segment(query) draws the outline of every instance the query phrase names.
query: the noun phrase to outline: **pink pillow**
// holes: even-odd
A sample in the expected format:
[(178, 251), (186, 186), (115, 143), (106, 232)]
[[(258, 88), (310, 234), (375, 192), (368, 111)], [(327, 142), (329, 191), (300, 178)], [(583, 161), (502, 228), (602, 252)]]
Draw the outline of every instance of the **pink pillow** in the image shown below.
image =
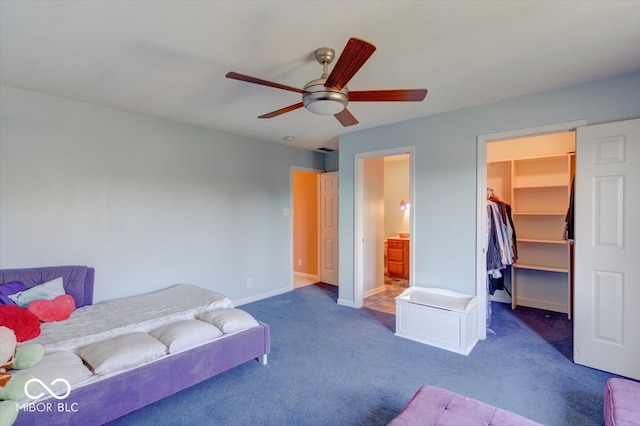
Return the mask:
[(41, 299), (33, 301), (28, 304), (27, 309), (37, 317), (41, 322), (51, 322), (67, 320), (75, 308), (75, 303), (73, 297), (65, 294), (57, 297), (52, 300)]

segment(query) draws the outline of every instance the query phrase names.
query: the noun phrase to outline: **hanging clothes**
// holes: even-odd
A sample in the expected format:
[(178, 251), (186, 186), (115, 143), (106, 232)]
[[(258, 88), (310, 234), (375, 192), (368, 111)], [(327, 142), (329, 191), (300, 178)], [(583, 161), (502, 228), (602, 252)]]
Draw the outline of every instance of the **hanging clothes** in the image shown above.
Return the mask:
[[(517, 259), (516, 233), (511, 214), (511, 207), (498, 199), (490, 188), (487, 188), (487, 230), (486, 253), (487, 279), (487, 291), (488, 295), (493, 295), (496, 290), (505, 290), (503, 270), (514, 263)], [(490, 297), (487, 297), (487, 320), (486, 324), (488, 329), (491, 321), (491, 302)]]
[(508, 266), (513, 264), (517, 259), (517, 249), (515, 229), (511, 214), (511, 207), (493, 195), (487, 200), (487, 232), (488, 236), (486, 256), (488, 276), (496, 280), (492, 290), (490, 287), (490, 294), (493, 294), (495, 290), (504, 288), (500, 280), (503, 276), (501, 271)]
[(575, 217), (574, 219), (575, 211), (574, 199), (575, 189), (575, 175), (572, 179), (572, 182), (570, 192), (570, 200), (568, 210), (565, 219), (565, 224), (564, 239), (569, 241), (573, 241), (575, 237), (574, 230), (575, 232)]

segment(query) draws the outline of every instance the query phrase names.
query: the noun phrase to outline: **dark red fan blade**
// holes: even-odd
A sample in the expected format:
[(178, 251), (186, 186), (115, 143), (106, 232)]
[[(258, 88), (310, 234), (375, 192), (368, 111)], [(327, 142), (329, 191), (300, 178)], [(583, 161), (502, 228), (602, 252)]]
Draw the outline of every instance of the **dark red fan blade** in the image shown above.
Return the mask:
[(355, 38), (350, 38), (346, 46), (325, 83), (325, 86), (334, 88), (340, 90), (345, 86), (370, 57), (376, 49), (375, 46), (365, 41)]
[(230, 72), (226, 74), (226, 78), (267, 86), (275, 88), (280, 89), (291, 91), (298, 93), (303, 93), (303, 90), (294, 87), (288, 86), (273, 82), (241, 74), (234, 72)]
[(258, 118), (261, 118), (266, 119), (275, 117), (302, 107), (304, 103), (300, 102), (272, 112), (259, 116)]
[(334, 114), (334, 117), (345, 127), (355, 125), (359, 123), (357, 119), (345, 108), (340, 112), (336, 114)]
[(403, 101), (413, 101), (418, 102), (424, 100), (427, 94), (427, 89), (413, 89), (403, 90), (397, 89), (399, 90), (381, 90), (359, 91), (349, 91), (349, 101), (356, 101), (354, 102), (363, 101), (384, 102)]

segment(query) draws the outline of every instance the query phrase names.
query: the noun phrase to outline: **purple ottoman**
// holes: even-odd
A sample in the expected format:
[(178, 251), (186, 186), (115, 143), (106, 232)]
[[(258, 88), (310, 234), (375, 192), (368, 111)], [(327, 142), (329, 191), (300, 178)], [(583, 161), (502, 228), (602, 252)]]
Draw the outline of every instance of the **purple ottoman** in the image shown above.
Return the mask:
[(621, 426), (640, 425), (640, 383), (631, 380), (616, 378), (612, 378), (607, 381), (604, 390), (604, 405), (603, 409), (604, 413), (605, 426)]
[(462, 425), (469, 426), (477, 425), (508, 426), (541, 426), (540, 424), (515, 414), (444, 389), (430, 386), (422, 386), (399, 415), (390, 422), (387, 426), (403, 426), (418, 425), (425, 426), (429, 425), (436, 426), (458, 426)]

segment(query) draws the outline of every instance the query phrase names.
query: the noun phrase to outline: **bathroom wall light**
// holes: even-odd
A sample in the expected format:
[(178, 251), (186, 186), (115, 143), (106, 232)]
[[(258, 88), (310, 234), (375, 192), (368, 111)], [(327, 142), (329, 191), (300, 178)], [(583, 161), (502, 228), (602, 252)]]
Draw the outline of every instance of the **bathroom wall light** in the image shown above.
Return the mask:
[(400, 203), (400, 210), (404, 211), (408, 209), (410, 206), (410, 202), (407, 200), (402, 199)]

